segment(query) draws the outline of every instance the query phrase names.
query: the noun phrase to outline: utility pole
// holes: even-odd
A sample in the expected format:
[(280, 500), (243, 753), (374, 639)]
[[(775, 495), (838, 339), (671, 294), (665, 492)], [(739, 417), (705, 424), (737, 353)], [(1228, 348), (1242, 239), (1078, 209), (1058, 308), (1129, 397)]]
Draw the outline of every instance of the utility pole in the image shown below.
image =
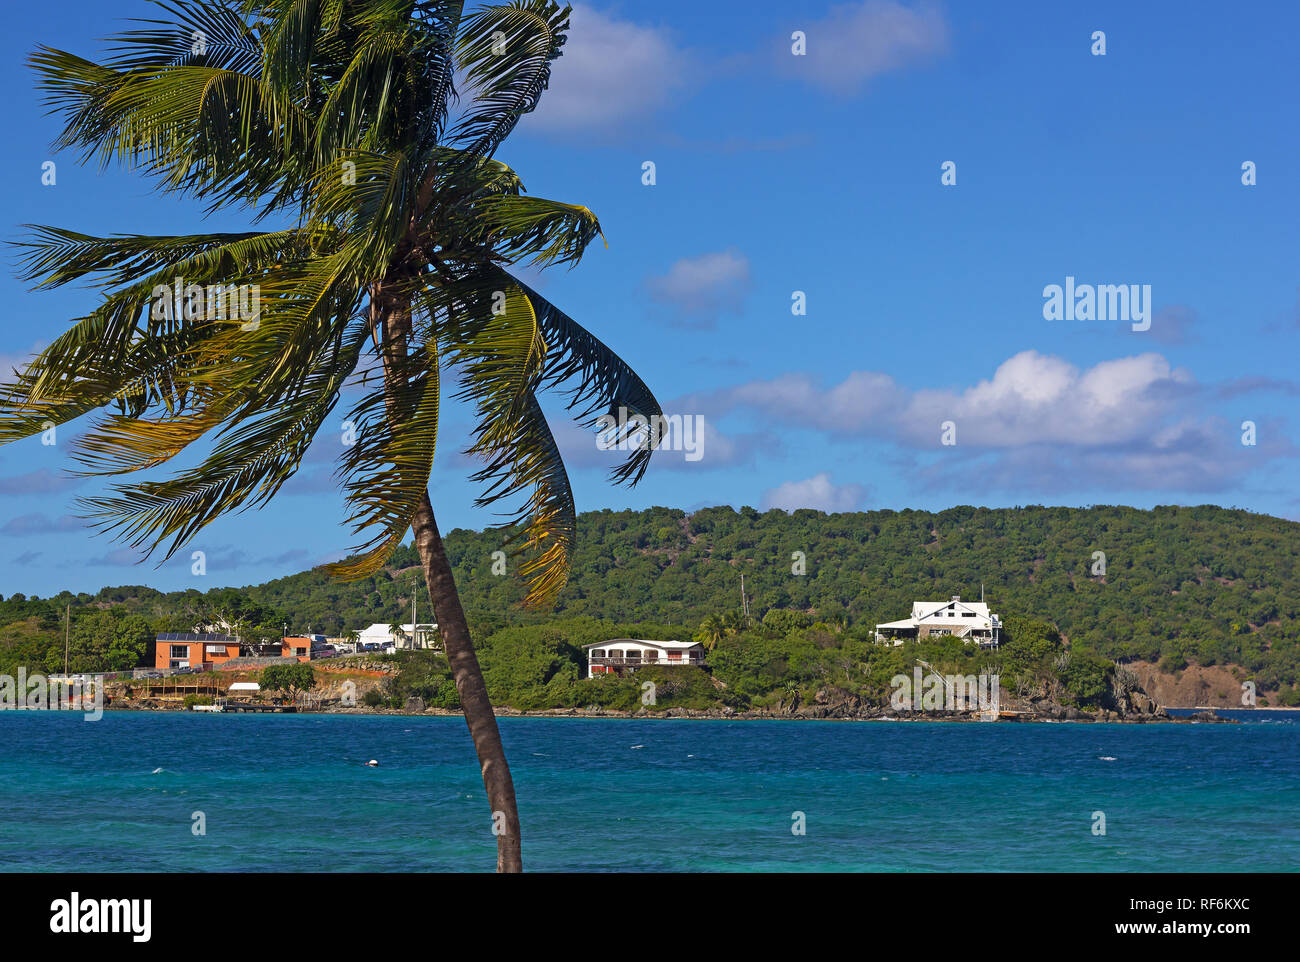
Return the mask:
[(747, 623), (749, 618), (749, 611), (744, 584), (744, 575), (742, 572), (741, 579), (742, 611)]
[(69, 671), (70, 628), (70, 603), (67, 603), (65, 610), (65, 670), (64, 674), (67, 675)]
[(418, 578), (413, 575), (412, 600), (412, 649), (418, 648), (418, 632), (417, 609), (418, 583)]

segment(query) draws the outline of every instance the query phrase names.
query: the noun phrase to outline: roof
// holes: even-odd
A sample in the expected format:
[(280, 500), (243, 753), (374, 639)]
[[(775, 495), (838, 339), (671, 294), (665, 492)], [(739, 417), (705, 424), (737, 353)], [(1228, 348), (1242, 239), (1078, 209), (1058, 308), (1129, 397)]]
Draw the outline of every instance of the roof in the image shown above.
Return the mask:
[[(391, 623), (373, 623), (359, 634), (388, 635), (392, 633)], [(420, 630), (433, 630), (438, 628), (437, 623), (419, 623)], [(414, 629), (412, 623), (405, 623), (400, 625), (401, 632), (410, 632)]]
[(988, 605), (982, 602), (965, 602), (956, 597), (947, 601), (937, 602), (913, 602), (912, 617), (918, 620), (924, 620), (932, 616), (937, 612), (946, 610), (952, 606), (959, 610), (968, 611), (986, 619), (990, 617)]
[(666, 650), (683, 650), (695, 647), (701, 647), (700, 643), (696, 642), (672, 640), (668, 641), (646, 640), (627, 638), (620, 638), (583, 645), (583, 649), (623, 644), (633, 644), (646, 645)]
[(256, 682), (234, 682), (229, 686), (228, 690), (233, 691), (256, 691), (260, 690), (260, 685)]
[(916, 628), (923, 624), (937, 625), (958, 629), (958, 635), (964, 635), (972, 628), (978, 627), (982, 629), (1000, 626), (1001, 622), (996, 614), (991, 614), (985, 602), (963, 602), (959, 596), (954, 596), (947, 601), (939, 602), (920, 601), (912, 603), (912, 617), (891, 622), (878, 624), (877, 628), (907, 629)]

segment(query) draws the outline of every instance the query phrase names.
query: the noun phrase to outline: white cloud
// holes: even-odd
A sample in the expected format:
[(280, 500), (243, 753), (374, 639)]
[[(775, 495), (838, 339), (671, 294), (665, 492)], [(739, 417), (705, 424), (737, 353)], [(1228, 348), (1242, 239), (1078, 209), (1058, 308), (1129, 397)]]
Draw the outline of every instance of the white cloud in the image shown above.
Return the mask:
[(676, 46), (669, 31), (618, 19), (584, 5), (577, 5), (570, 14), (571, 27), (559, 59), (552, 64), (550, 83), (535, 111), (525, 117), (520, 129), (565, 132), (592, 127), (605, 128), (635, 120), (659, 109), (686, 80), (691, 69), (688, 55)]
[(960, 392), (925, 390), (914, 395), (898, 425), (901, 435), (921, 447), (936, 445), (942, 421), (956, 422), (959, 444), (986, 447), (1017, 447), (1046, 442), (1070, 445), (1122, 444), (1149, 435), (1193, 387), (1189, 373), (1172, 367), (1163, 356), (1151, 353), (1101, 362), (1082, 372), (1063, 359), (1028, 350), (1018, 354), (999, 365), (992, 378)]
[(692, 258), (682, 258), (675, 262), (665, 274), (647, 279), (646, 285), (651, 298), (680, 312), (674, 323), (683, 326), (710, 326), (723, 311), (737, 311), (750, 286), (751, 274), (748, 259), (734, 247), (722, 251), (706, 253)]
[(941, 12), (934, 6), (907, 7), (892, 0), (867, 0), (863, 3), (845, 4), (832, 8), (827, 16), (806, 26), (794, 25), (806, 33), (806, 55), (792, 56), (789, 40), (784, 41), (777, 55), (781, 67), (837, 94), (853, 93), (872, 77), (927, 59), (945, 51), (949, 42), (949, 27)]
[[(1075, 445), (1120, 444), (1146, 436), (1197, 389), (1189, 373), (1155, 353), (1104, 361), (1082, 372), (1064, 359), (1027, 350), (999, 364), (992, 377), (965, 389), (909, 391), (883, 372), (856, 371), (827, 389), (805, 374), (794, 373), (740, 385), (696, 400), (716, 416), (738, 409), (839, 435), (889, 437), (927, 450), (938, 445), (942, 421), (956, 421), (960, 445), (987, 448), (1019, 447), (1047, 442)], [(961, 375), (958, 367), (943, 368), (954, 379)]]
[(860, 431), (889, 411), (896, 410), (905, 397), (904, 392), (888, 374), (864, 371), (850, 373), (844, 381), (824, 391), (806, 374), (791, 374), (764, 381), (751, 382), (724, 393), (723, 404), (728, 407), (736, 405), (759, 409), (783, 419), (802, 423), (835, 433)]
[[(1261, 425), (1258, 446), (1242, 447), (1238, 427), (1204, 406), (1211, 392), (1199, 386), (1188, 372), (1155, 353), (1105, 360), (1083, 370), (1061, 358), (1030, 351), (1019, 352), (999, 365), (990, 377), (962, 389), (910, 391), (880, 372), (857, 371), (827, 388), (801, 373), (746, 383), (686, 400), (713, 418), (758, 418), (769, 437), (781, 437), (774, 423), (815, 430), (856, 443), (869, 438), (897, 445), (892, 469), (911, 473), (925, 488), (970, 491), (1028, 491), (1057, 492), (1103, 488), (1184, 491), (1219, 491), (1295, 452), (1283, 424)], [(956, 446), (941, 445), (942, 425), (948, 420), (956, 423)], [(963, 373), (960, 367), (942, 369), (955, 382)]]
[(762, 500), (762, 510), (776, 508), (792, 511), (802, 508), (809, 508), (832, 513), (853, 511), (860, 508), (866, 495), (866, 489), (858, 484), (835, 485), (827, 472), (822, 472), (806, 480), (786, 482), (766, 492)]
[[(769, 435), (755, 433), (723, 434), (709, 418), (692, 413), (683, 413), (681, 408), (670, 405), (665, 416), (668, 421), (659, 446), (651, 458), (650, 472), (666, 470), (699, 471), (728, 468), (752, 462), (760, 450), (768, 456), (781, 450), (781, 442)], [(566, 466), (571, 469), (612, 469), (630, 457), (630, 450), (602, 449), (597, 443), (597, 433), (582, 426), (570, 419), (556, 416), (547, 420)]]

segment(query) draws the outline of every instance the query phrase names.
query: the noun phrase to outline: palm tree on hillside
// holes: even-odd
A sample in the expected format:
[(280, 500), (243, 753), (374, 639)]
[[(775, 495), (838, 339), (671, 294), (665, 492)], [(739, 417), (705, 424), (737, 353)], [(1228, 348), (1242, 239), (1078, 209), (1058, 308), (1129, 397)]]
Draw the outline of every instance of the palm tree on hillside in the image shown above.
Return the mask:
[[(480, 766), (498, 837), (498, 871), (521, 869), (521, 843), (512, 779), (428, 493), (444, 373), (476, 413), (468, 451), (480, 460), (481, 504), (522, 499), (507, 525), (534, 607), (550, 606), (566, 582), (576, 525), (571, 485), (538, 398), (540, 389), (563, 386), (571, 414), (586, 426), (620, 409), (644, 419), (661, 414), (652, 392), (616, 354), (516, 276), (511, 265), (575, 264), (601, 229), (590, 209), (527, 195), (517, 174), (493, 155), (522, 115), (536, 108), (565, 39), (569, 11), (548, 0), (523, 0), (466, 14), (463, 3), (428, 0), (172, 0), (158, 3), (158, 17), (122, 34), (100, 63), (44, 46), (31, 57), (47, 104), (66, 124), (55, 145), (102, 164), (116, 162), (152, 176), (159, 187), (227, 211), (242, 210), (268, 229), (235, 233), (94, 236), (59, 227), (34, 226), (23, 244), (22, 274), (40, 288), (90, 281), (100, 299), (0, 390), (0, 443), (108, 408), (74, 443), (72, 455), (88, 475), (116, 475), (160, 466), (200, 439), (207, 439), (201, 463), (163, 479), (140, 480), (87, 500), (88, 513), (114, 535), (165, 560), (226, 511), (264, 505), (296, 471), (312, 439), (341, 429), (330, 417), (346, 384), (361, 388), (347, 416), (355, 443), (340, 445), (339, 476), (359, 543), (355, 554), (329, 568), (339, 578), (360, 579), (377, 572), (411, 530)], [(613, 481), (635, 483), (649, 466), (650, 446), (641, 446), (612, 473)]]
[(712, 651), (722, 639), (726, 633), (725, 623), (717, 614), (710, 614), (702, 623), (692, 639), (703, 645), (707, 651)]

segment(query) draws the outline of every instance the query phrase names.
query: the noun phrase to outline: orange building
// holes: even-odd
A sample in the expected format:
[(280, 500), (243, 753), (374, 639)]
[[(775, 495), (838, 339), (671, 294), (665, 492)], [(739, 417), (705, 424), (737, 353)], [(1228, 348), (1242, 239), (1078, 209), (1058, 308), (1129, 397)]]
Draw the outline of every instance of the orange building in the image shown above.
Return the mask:
[(204, 671), (219, 668), (233, 658), (265, 656), (294, 657), (300, 662), (307, 662), (311, 660), (312, 639), (307, 637), (286, 637), (281, 639), (277, 649), (275, 641), (269, 644), (246, 644), (234, 637), (216, 634), (172, 633), (156, 635), (155, 669), (195, 668)]
[(308, 637), (290, 636), (282, 639), (281, 657), (296, 657), (299, 662), (307, 662), (311, 660), (311, 652), (313, 645), (312, 639)]
[(239, 656), (241, 652), (241, 644), (238, 638), (217, 634), (172, 633), (156, 635), (155, 669), (194, 668), (207, 670)]

